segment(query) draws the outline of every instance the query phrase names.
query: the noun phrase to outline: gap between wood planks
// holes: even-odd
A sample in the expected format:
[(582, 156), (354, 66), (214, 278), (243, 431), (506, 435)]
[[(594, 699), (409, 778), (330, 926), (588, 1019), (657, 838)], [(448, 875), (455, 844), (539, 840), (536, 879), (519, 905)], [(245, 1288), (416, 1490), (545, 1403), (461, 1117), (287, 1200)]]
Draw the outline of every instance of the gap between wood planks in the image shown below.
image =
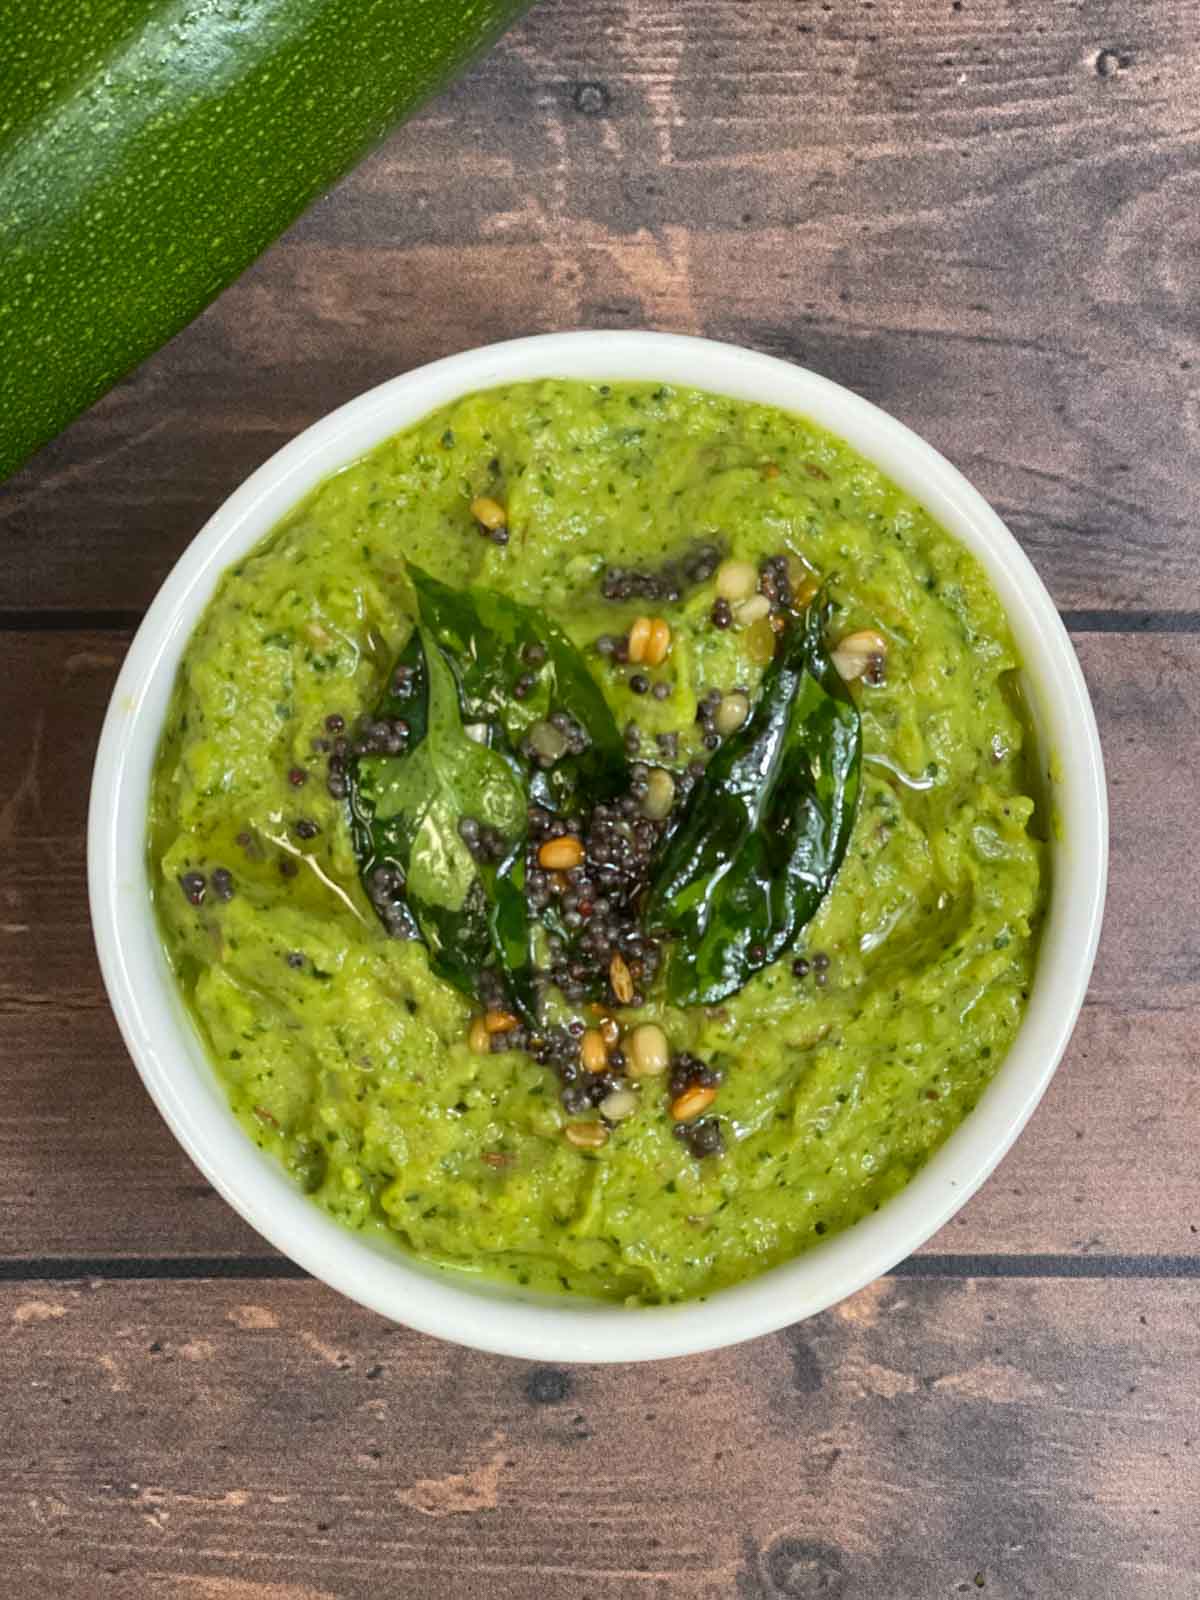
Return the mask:
[[(1190, 634), (1200, 632), (1200, 611), (1097, 610), (1064, 610), (1059, 613), (1065, 626), (1070, 633), (1149, 633)], [(0, 632), (51, 632), (92, 631), (134, 632), (145, 614), (135, 610), (102, 610), (62, 609), (40, 610), (0, 609)]]
[[(1200, 1257), (1176, 1254), (1075, 1256), (1067, 1254), (927, 1254), (913, 1256), (891, 1269), (885, 1276), (908, 1279), (951, 1278), (1097, 1279), (1200, 1279)], [(0, 1259), (0, 1282), (63, 1282), (75, 1280), (156, 1280), (173, 1281), (215, 1279), (264, 1280), (306, 1279), (311, 1275), (287, 1257), (180, 1256), (176, 1257), (25, 1257)]]

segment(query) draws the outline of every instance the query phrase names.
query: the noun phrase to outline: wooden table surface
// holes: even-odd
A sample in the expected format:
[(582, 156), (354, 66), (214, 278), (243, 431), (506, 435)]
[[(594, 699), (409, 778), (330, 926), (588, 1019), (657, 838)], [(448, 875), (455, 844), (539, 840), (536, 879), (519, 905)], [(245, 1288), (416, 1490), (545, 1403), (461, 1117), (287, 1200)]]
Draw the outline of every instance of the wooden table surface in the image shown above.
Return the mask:
[[(486, 62), (368, 160), (190, 328), (0, 490), (0, 726), (1, 1260), (0, 1573), (13, 1600), (352, 1600), (399, 1597), (923, 1600), (980, 1592), (999, 1600), (1200, 1596), (1200, 1180), (1197, 1161), (1200, 844), (1196, 671), (1200, 664), (1200, 4), (1195, 0), (835, 0), (544, 0)], [(319, 414), (384, 377), (481, 341), (579, 325), (701, 331), (809, 364), (880, 402), (933, 441), (977, 482), (1025, 544), (1066, 616), (1092, 689), (1110, 769), (1113, 863), (1106, 936), (1075, 1041), (1040, 1112), (995, 1176), (943, 1233), (884, 1281), (808, 1324), (714, 1356), (626, 1369), (538, 1367), (458, 1350), (388, 1325), (300, 1275), (246, 1228), (190, 1166), (158, 1119), (118, 1039), (92, 956), (84, 887), (85, 783), (106, 698), (136, 620), (184, 544), (247, 472)]]

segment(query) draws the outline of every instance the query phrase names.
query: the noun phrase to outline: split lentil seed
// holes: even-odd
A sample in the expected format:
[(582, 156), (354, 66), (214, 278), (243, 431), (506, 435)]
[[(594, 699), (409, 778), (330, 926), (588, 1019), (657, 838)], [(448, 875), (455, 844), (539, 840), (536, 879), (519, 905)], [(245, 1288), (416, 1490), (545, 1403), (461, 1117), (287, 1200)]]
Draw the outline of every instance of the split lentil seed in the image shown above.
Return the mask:
[(645, 663), (652, 666), (660, 665), (666, 658), (671, 646), (671, 630), (669, 624), (662, 617), (656, 617), (652, 621), (644, 656)]
[(605, 1071), (608, 1065), (608, 1053), (605, 1040), (599, 1029), (592, 1028), (586, 1030), (582, 1037), (580, 1051), (583, 1064), (586, 1070), (593, 1073), (599, 1073)]
[(474, 519), (490, 532), (506, 524), (507, 513), (504, 507), (491, 496), (478, 496), (471, 501), (470, 510)]
[(634, 996), (634, 986), (631, 972), (627, 963), (620, 953), (616, 952), (612, 955), (609, 972), (610, 983), (614, 994), (622, 1004), (629, 1004)]
[(549, 871), (567, 871), (578, 867), (584, 859), (584, 848), (580, 839), (570, 834), (547, 840), (539, 847), (537, 860), (540, 866)]
[(677, 1122), (689, 1122), (700, 1116), (716, 1100), (716, 1088), (697, 1085), (687, 1089), (671, 1102), (670, 1111), (672, 1119)]
[(608, 1141), (608, 1131), (601, 1122), (580, 1122), (568, 1124), (565, 1130), (565, 1138), (575, 1147), (583, 1149), (599, 1149)]
[(862, 678), (873, 684), (882, 683), (886, 665), (887, 645), (882, 635), (874, 629), (856, 630), (842, 638), (832, 652), (831, 659), (840, 676), (847, 682)]
[(502, 1034), (510, 1032), (519, 1026), (518, 1018), (510, 1013), (496, 1010), (487, 1012), (483, 1020), (486, 1031), (489, 1035)]
[(750, 713), (750, 703), (746, 694), (735, 691), (723, 697), (713, 719), (716, 732), (722, 736), (727, 737), (742, 727)]
[(620, 1122), (635, 1112), (638, 1105), (638, 1096), (633, 1090), (623, 1088), (615, 1090), (599, 1103), (600, 1114), (609, 1122)]
[(746, 560), (730, 559), (721, 563), (716, 574), (716, 587), (718, 596), (729, 603), (744, 601), (754, 594), (758, 581), (758, 574), (753, 564)]
[(640, 664), (646, 659), (646, 651), (650, 641), (652, 626), (651, 618), (644, 616), (636, 618), (629, 631), (627, 643), (627, 651), (628, 659), (631, 663)]
[(634, 1078), (659, 1076), (666, 1072), (670, 1062), (670, 1048), (665, 1032), (657, 1024), (645, 1023), (634, 1029), (627, 1042), (628, 1072)]
[(656, 767), (651, 770), (646, 783), (646, 791), (641, 804), (643, 814), (648, 818), (655, 821), (662, 821), (668, 816), (674, 804), (676, 788), (674, 779), (671, 774), (663, 768)]

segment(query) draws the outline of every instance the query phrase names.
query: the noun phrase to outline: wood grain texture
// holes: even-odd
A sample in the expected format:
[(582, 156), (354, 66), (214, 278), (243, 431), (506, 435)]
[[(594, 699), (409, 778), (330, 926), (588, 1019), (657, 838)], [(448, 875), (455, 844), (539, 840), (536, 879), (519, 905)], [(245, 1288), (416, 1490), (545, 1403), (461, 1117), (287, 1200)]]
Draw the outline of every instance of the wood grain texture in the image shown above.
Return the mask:
[(387, 1325), (315, 1284), (12, 1285), (0, 1289), (0, 1558), (12, 1592), (71, 1600), (379, 1600), (385, 1596), (624, 1600), (923, 1600), (981, 1593), (1002, 1600), (1185, 1600), (1200, 1592), (1198, 1413), (1194, 1375), (1200, 1359), (1200, 1284), (966, 1282), (880, 1283), (818, 1319), (728, 1352), (634, 1369), (538, 1367), (455, 1349)]
[[(1195, 1253), (1200, 1246), (1200, 1195), (1196, 1180), (1195, 1138), (1200, 1089), (1194, 1066), (1194, 1019), (1200, 996), (1200, 958), (1194, 914), (1200, 891), (1194, 820), (1200, 813), (1200, 773), (1179, 754), (1195, 745), (1194, 681), (1200, 666), (1200, 636), (1081, 635), (1076, 641), (1094, 694), (1108, 759), (1113, 811), (1113, 867), (1106, 933), (1089, 1000), (1068, 1057), (1037, 1116), (1001, 1169), (928, 1248), (952, 1252)], [(11, 1256), (262, 1253), (265, 1247), (195, 1172), (160, 1121), (133, 1070), (109, 1013), (93, 958), (84, 884), (85, 782), (105, 705), (124, 645), (114, 634), (0, 634), (0, 724), (9, 729), (8, 760), (0, 771), (0, 1057), (5, 1063), (6, 1116), (0, 1123), (0, 1200), (5, 1216), (3, 1252)]]
[(431, 358), (503, 336), (570, 327), (650, 325), (732, 339), (812, 365), (894, 410), (960, 464), (1009, 519), (1064, 607), (1198, 608), (1200, 553), (1193, 498), (1200, 467), (1200, 319), (1194, 294), (1200, 238), (1200, 9), (1195, 0), (1106, 0), (1030, 8), (999, 0), (910, 0), (833, 6), (812, 0), (543, 0), (489, 61), (397, 135), (308, 216), (206, 314), (0, 491), (0, 608), (141, 608), (187, 540), (247, 472), (308, 422), (370, 384)]

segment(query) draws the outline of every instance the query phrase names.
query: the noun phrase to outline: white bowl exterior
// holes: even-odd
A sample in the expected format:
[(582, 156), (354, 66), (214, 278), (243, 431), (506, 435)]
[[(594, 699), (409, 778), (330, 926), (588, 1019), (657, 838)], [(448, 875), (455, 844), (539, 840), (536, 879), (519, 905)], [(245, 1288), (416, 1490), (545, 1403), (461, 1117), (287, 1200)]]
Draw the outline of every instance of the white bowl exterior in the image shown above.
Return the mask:
[[(228, 499), (189, 546), (151, 605), (124, 662), (104, 724), (94, 771), (88, 837), (89, 893), (101, 969), (122, 1034), (150, 1093), (181, 1144), (215, 1188), (262, 1235), (308, 1271), (362, 1304), (413, 1328), (489, 1351), (548, 1361), (622, 1361), (674, 1356), (724, 1346), (812, 1316), (883, 1274), (937, 1231), (990, 1174), (1036, 1107), (1062, 1055), (1084, 999), (1099, 936), (1107, 869), (1107, 807), (1101, 751), (1092, 708), (1075, 653), (1053, 603), (1021, 548), (978, 492), (932, 447), (876, 406), (810, 371), (738, 347), (673, 335), (630, 331), (550, 334), (469, 351), (390, 380), (338, 409), (277, 452)], [(178, 664), (223, 570), (252, 547), (319, 481), (438, 407), (470, 391), (543, 378), (663, 382), (697, 387), (802, 414), (842, 437), (918, 500), (981, 560), (1007, 612), (1023, 659), (1043, 758), (1055, 756), (1054, 806), (1062, 826), (1055, 846), (1051, 899), (1031, 1001), (1011, 1050), (974, 1111), (903, 1190), (878, 1213), (786, 1264), (702, 1301), (667, 1307), (631, 1308), (526, 1296), (428, 1267), (342, 1228), (299, 1192), (238, 1126), (174, 985), (151, 911), (145, 834), (151, 771)]]

